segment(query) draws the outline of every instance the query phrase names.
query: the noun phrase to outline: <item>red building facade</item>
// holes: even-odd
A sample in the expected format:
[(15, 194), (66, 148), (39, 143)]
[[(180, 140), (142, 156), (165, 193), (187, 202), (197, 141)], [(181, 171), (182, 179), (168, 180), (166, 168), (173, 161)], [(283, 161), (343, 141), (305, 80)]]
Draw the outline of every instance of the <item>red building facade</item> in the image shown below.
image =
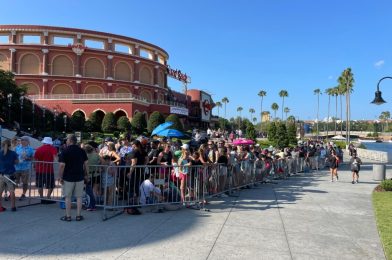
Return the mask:
[(86, 118), (93, 112), (98, 112), (103, 115), (108, 112), (114, 112), (116, 117), (125, 116), (131, 119), (136, 112), (145, 113), (147, 118), (153, 111), (159, 111), (166, 115), (174, 112), (185, 116), (189, 114), (188, 99), (184, 94), (172, 91), (167, 87), (167, 64), (169, 57), (168, 53), (158, 46), (133, 38), (107, 33), (79, 29), (45, 26), (23, 25), (0, 25), (0, 69), (13, 71), (18, 85), (24, 84), (27, 88), (26, 96), (39, 105), (51, 110), (56, 109), (59, 113), (64, 112), (70, 116), (77, 111), (82, 111)]

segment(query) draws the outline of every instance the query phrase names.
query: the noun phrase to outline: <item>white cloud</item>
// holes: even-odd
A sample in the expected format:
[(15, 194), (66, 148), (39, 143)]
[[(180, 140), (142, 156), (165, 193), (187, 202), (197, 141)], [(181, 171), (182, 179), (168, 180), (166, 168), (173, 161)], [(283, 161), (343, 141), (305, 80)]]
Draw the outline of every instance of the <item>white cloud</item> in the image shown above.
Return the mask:
[(380, 60), (376, 62), (375, 61), (374, 66), (377, 68), (381, 68), (385, 63), (385, 61), (384, 60)]

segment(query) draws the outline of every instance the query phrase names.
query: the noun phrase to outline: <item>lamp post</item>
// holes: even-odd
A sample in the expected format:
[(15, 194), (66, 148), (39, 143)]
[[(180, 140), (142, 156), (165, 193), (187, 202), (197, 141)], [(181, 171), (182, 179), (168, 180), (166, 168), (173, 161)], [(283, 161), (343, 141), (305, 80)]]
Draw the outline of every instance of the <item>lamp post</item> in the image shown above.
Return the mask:
[(43, 113), (43, 117), (42, 115), (43, 119), (43, 122), (42, 127), (45, 132), (46, 126), (46, 120), (45, 115), (46, 117), (45, 113), (46, 115), (46, 107), (44, 106), (42, 107)]
[(24, 95), (20, 96), (19, 101), (20, 99), (20, 128), (22, 128), (23, 118), (23, 108), (24, 96), (22, 96)]
[(55, 134), (56, 131), (56, 126), (57, 114), (57, 110), (56, 109), (52, 110), (54, 111), (54, 127), (53, 128)]
[(11, 110), (12, 96), (13, 96), (11, 93), (7, 95), (8, 103), (8, 121), (11, 126)]
[(377, 85), (377, 89), (375, 93), (375, 97), (373, 101), (370, 103), (374, 104), (379, 105), (386, 103), (386, 102), (382, 97), (382, 93), (379, 89), (379, 86), (382, 80), (383, 81), (385, 79), (392, 79), (392, 77), (386, 76), (388, 77), (384, 77), (380, 79)]
[(64, 133), (66, 134), (67, 120), (67, 115), (64, 114), (63, 116), (64, 124)]

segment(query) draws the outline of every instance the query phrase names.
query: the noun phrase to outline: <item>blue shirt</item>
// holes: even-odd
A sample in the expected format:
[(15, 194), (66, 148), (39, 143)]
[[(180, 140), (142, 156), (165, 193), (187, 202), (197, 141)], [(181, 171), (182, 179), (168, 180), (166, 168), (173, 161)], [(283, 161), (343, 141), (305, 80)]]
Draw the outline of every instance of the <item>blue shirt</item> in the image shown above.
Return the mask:
[(13, 151), (12, 150), (8, 150), (6, 155), (4, 155), (3, 150), (0, 150), (0, 172), (1, 174), (10, 175), (14, 173), (15, 171), (15, 162), (18, 158), (17, 154)]
[(15, 151), (18, 156), (19, 162), (15, 167), (16, 171), (23, 171), (30, 170), (31, 166), (31, 161), (33, 158), (34, 153), (34, 149), (29, 146), (27, 146), (23, 147), (22, 145), (18, 145), (15, 149)]

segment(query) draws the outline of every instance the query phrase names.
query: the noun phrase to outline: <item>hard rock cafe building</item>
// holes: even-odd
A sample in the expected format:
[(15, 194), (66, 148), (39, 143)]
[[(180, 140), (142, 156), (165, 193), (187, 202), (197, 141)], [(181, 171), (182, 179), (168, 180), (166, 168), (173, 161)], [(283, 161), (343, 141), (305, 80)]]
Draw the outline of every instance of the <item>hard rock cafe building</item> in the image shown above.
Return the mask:
[(26, 96), (38, 105), (59, 113), (63, 112), (70, 116), (77, 111), (81, 111), (87, 119), (92, 112), (96, 112), (102, 117), (108, 112), (113, 112), (117, 118), (121, 116), (127, 116), (130, 120), (137, 111), (145, 114), (147, 120), (152, 112), (158, 111), (166, 115), (174, 113), (179, 115), (193, 126), (207, 126), (211, 116), (212, 100), (210, 94), (197, 90), (189, 90), (187, 95), (173, 91), (168, 87), (167, 76), (172, 77), (183, 82), (186, 88), (191, 79), (180, 71), (171, 69), (168, 65), (169, 54), (158, 46), (136, 39), (119, 35), (94, 31), (70, 28), (28, 25), (0, 25), (0, 69), (12, 71), (15, 75), (16, 84), (28, 86)]

